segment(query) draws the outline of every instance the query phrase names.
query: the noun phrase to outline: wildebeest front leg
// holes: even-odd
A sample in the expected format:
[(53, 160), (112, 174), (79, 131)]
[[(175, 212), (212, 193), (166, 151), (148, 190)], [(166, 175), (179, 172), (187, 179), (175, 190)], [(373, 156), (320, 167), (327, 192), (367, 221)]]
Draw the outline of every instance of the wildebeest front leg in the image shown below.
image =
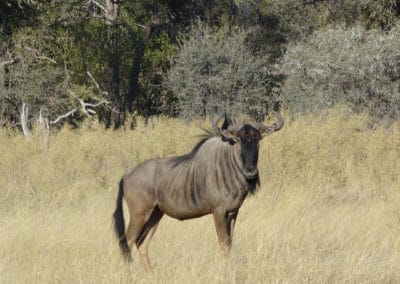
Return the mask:
[(231, 246), (233, 235), (235, 225), (237, 216), (238, 214), (239, 209), (236, 209), (235, 211), (228, 213), (227, 214), (226, 225), (228, 237), (228, 242), (230, 243), (230, 247)]
[(231, 246), (231, 239), (228, 233), (228, 228), (227, 224), (228, 216), (227, 212), (224, 210), (220, 210), (216, 209), (213, 213), (214, 221), (219, 244), (220, 247), (226, 255), (229, 251)]

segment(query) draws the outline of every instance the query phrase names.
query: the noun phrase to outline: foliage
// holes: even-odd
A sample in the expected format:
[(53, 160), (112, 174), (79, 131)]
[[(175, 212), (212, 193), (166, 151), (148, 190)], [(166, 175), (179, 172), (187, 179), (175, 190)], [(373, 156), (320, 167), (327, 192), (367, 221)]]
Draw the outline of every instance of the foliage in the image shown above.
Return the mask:
[[(256, 116), (269, 103), (271, 108), (279, 99), (282, 78), (279, 74), (287, 70), (276, 71), (274, 66), (285, 54), (287, 46), (293, 46), (297, 40), (306, 40), (315, 31), (322, 32), (333, 28), (345, 32), (356, 26), (361, 26), (374, 33), (383, 35), (396, 27), (400, 12), (400, 2), (396, 0), (337, 0), (318, 0), (304, 1), (286, 0), (236, 1), (230, 0), (206, 1), (154, 1), (146, 0), (136, 1), (86, 0), (45, 1), (5, 0), (0, 2), (0, 125), (17, 127), (22, 102), (26, 102), (31, 110), (30, 121), (35, 120), (39, 109), (46, 109), (49, 117), (53, 118), (76, 106), (78, 101), (69, 95), (70, 88), (87, 91), (77, 95), (89, 102), (95, 102), (99, 98), (110, 103), (98, 108), (96, 117), (108, 127), (120, 127), (129, 115), (139, 114), (149, 116), (156, 114), (177, 115), (181, 113), (183, 105), (204, 106), (195, 112), (200, 116), (225, 108), (250, 113)], [(203, 92), (203, 102), (194, 96), (186, 98), (165, 81), (173, 72), (170, 63), (175, 62), (174, 69), (185, 56), (190, 57), (189, 50), (184, 50), (181, 43), (194, 36), (192, 26), (198, 20), (210, 28), (209, 37), (202, 36), (202, 41), (209, 41), (208, 46), (212, 60), (226, 57), (222, 62), (212, 62), (214, 71), (224, 75), (224, 79), (219, 77), (214, 87), (211, 81), (193, 89), (197, 92), (209, 88), (210, 92)], [(233, 54), (224, 54), (215, 48), (225, 49), (229, 45), (243, 53), (234, 55), (243, 65), (245, 59), (254, 65), (239, 69), (225, 59)], [(117, 13), (111, 19), (107, 10), (108, 4), (118, 5)], [(82, 121), (83, 116), (75, 116), (67, 121), (76, 125)], [(203, 60), (205, 55), (197, 52), (198, 61)], [(243, 89), (249, 87), (250, 96), (245, 96)], [(87, 72), (98, 82), (98, 88)], [(259, 70), (266, 68), (261, 76)]]
[(285, 27), (287, 33), (291, 37), (306, 36), (316, 30), (336, 27), (349, 28), (355, 25), (360, 24), (368, 29), (378, 28), (383, 29), (388, 29), (395, 24), (400, 15), (400, 0), (365, 0), (361, 1), (357, 0), (312, 0), (308, 1), (286, 0), (263, 0), (260, 5), (260, 15), (274, 15)]
[(238, 30), (231, 34), (225, 32), (213, 33), (211, 29), (201, 24), (192, 29), (188, 36), (183, 38), (180, 47), (179, 55), (174, 61), (172, 66), (166, 75), (165, 83), (167, 87), (176, 97), (176, 111), (185, 118), (203, 117), (207, 115), (222, 111), (233, 113), (243, 113), (256, 116), (265, 112), (265, 108), (269, 106), (273, 107), (278, 102), (273, 90), (277, 83), (272, 74), (272, 68), (268, 64), (268, 56), (254, 56), (246, 46), (246, 32)]
[(4, 104), (9, 105), (9, 110), (5, 109), (2, 116), (12, 116), (14, 119), (9, 118), (11, 123), (16, 123), (15, 119), (18, 118), (20, 108), (23, 102), (29, 106), (31, 114), (37, 114), (39, 110), (45, 108), (49, 115), (53, 116), (65, 111), (69, 104), (69, 97), (67, 93), (67, 79), (62, 62), (57, 62), (55, 59), (60, 51), (55, 45), (51, 46), (47, 44), (55, 39), (51, 34), (47, 33), (46, 37), (47, 43), (44, 42), (38, 39), (45, 30), (40, 29), (24, 28), (13, 34), (11, 43), (14, 47), (11, 54), (7, 55), (10, 62), (7, 66), (7, 71), (3, 75), (3, 79), (6, 83), (0, 85), (0, 96)]
[(286, 72), (287, 78), (283, 88), (284, 100), (292, 112), (314, 112), (338, 103), (346, 103), (355, 111), (366, 109), (376, 118), (380, 120), (396, 120), (400, 118), (400, 73), (399, 64), (400, 28), (398, 24), (385, 34), (375, 30), (368, 31), (360, 27), (354, 27), (348, 30), (336, 29), (322, 30), (316, 32), (305, 40), (300, 42), (290, 44), (283, 60), (282, 69)]
[(153, 37), (148, 43), (144, 55), (144, 61), (142, 64), (142, 74), (140, 78), (140, 81), (144, 89), (142, 95), (138, 100), (136, 105), (139, 111), (139, 114), (146, 115), (157, 114), (161, 113), (166, 114), (173, 115), (173, 112), (168, 111), (172, 99), (168, 92), (162, 87), (163, 75), (169, 70), (171, 59), (175, 57), (177, 53), (177, 48), (171, 37), (164, 30), (158, 34), (153, 36)]
[[(0, 84), (0, 97), (3, 106), (1, 116), (2, 124), (18, 125), (19, 113), (23, 102), (29, 107), (29, 122), (35, 121), (41, 109), (51, 120), (69, 110), (76, 104), (77, 100), (69, 95), (68, 91), (71, 85), (71, 75), (68, 58), (71, 50), (72, 37), (60, 26), (64, 26), (63, 17), (69, 18), (71, 12), (66, 9), (73, 1), (59, 5), (52, 3), (45, 4), (37, 1), (22, 1), (18, 3), (9, 3), (10, 11), (4, 10), (10, 15), (7, 15), (7, 32), (2, 34), (7, 40), (3, 46), (4, 53), (0, 55), (0, 61), (6, 62), (4, 66), (2, 80)], [(20, 22), (15, 17), (21, 16)], [(80, 115), (74, 117), (79, 119)]]

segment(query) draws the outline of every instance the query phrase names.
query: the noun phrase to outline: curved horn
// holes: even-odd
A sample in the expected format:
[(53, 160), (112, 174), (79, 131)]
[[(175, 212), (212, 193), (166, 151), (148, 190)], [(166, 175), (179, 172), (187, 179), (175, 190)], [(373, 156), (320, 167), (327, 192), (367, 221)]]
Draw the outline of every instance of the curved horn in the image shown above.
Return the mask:
[(266, 126), (260, 123), (257, 123), (253, 125), (256, 128), (261, 131), (265, 131), (267, 133), (271, 133), (280, 130), (284, 125), (284, 121), (281, 115), (277, 112), (272, 110), (271, 112), (272, 112), (277, 119), (277, 123), (275, 123), (270, 126)]
[(226, 113), (222, 113), (220, 114), (213, 120), (212, 124), (212, 128), (214, 132), (215, 133), (220, 135), (225, 138), (227, 138), (223, 134), (221, 130), (218, 126), (218, 123), (224, 115), (226, 117)]
[(225, 119), (221, 128), (222, 131), (226, 130), (233, 122), (233, 121), (230, 115), (227, 115), (225, 112)]
[(271, 111), (275, 116), (277, 119), (278, 120), (274, 131), (278, 131), (278, 130), (282, 129), (282, 128), (284, 125), (284, 121), (280, 113), (275, 111)]

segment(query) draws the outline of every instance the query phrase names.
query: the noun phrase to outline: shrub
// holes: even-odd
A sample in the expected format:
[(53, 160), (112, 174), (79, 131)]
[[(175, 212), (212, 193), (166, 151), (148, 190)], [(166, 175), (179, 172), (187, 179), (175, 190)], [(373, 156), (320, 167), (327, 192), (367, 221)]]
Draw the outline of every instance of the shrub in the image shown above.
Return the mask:
[(378, 120), (392, 121), (400, 118), (400, 96), (399, 92), (400, 74), (400, 53), (399, 49), (400, 43), (400, 26), (398, 25), (387, 32), (372, 30), (368, 31), (359, 27), (355, 27), (348, 30), (334, 29), (323, 31), (318, 31), (304, 41), (289, 45), (283, 61), (282, 67), (287, 76), (283, 89), (283, 100), (293, 112), (314, 112), (341, 102), (350, 106), (353, 111), (358, 112), (366, 109)]
[(256, 56), (251, 53), (246, 45), (246, 32), (239, 30), (229, 34), (225, 32), (215, 33), (205, 26), (197, 25), (190, 31), (188, 36), (181, 40), (179, 53), (165, 77), (164, 81), (167, 88), (176, 98), (175, 106), (177, 113), (186, 118), (201, 117), (220, 111), (237, 112), (248, 114), (254, 117), (264, 112), (266, 106), (273, 106), (277, 101), (277, 96), (274, 92), (278, 80), (272, 75), (272, 69), (269, 65), (267, 56)]

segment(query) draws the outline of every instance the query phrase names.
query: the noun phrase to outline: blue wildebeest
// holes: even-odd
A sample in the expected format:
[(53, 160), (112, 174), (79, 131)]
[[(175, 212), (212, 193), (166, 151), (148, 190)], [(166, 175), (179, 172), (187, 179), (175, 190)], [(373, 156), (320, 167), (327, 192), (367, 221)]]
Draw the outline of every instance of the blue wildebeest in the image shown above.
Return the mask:
[[(257, 166), (259, 149), (259, 141), (266, 135), (281, 129), (284, 123), (280, 113), (273, 112), (278, 122), (268, 126), (258, 123), (247, 124), (234, 121), (225, 115), (223, 125), (218, 128), (218, 122), (224, 115), (220, 115), (212, 122), (212, 131), (207, 132), (190, 153), (177, 157), (146, 160), (127, 171), (120, 181), (116, 208), (114, 214), (115, 229), (121, 250), (126, 259), (130, 261), (132, 248), (135, 244), (143, 263), (148, 271), (150, 267), (147, 251), (148, 245), (162, 216), (166, 214), (174, 218), (181, 220), (199, 217), (208, 214), (213, 214), (219, 244), (224, 251), (229, 251), (232, 240), (232, 234), (239, 209), (247, 195), (254, 192), (259, 184), (259, 175)], [(126, 233), (123, 212), (122, 200), (124, 196), (129, 210), (130, 220)]]

